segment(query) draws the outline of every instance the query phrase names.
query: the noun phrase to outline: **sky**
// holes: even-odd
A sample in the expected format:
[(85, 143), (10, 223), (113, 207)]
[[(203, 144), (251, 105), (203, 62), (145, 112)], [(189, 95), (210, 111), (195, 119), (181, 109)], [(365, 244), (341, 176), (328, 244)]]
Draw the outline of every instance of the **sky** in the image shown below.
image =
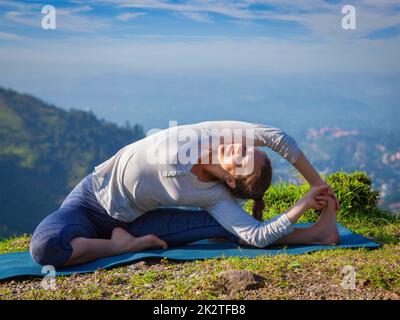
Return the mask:
[[(46, 101), (64, 108), (91, 109), (99, 116), (117, 122), (143, 123), (146, 128), (168, 126), (168, 120), (187, 122), (224, 118), (253, 120), (261, 118), (280, 126), (298, 124), (299, 120), (309, 121), (310, 106), (319, 107), (325, 120), (340, 111), (344, 120), (349, 117), (344, 110), (356, 107), (362, 112), (379, 112), (390, 120), (399, 106), (400, 0), (375, 1), (371, 0), (324, 1), (316, 0), (199, 0), (195, 1), (139, 0), (118, 0), (22, 1), (0, 0), (0, 85), (36, 95)], [(56, 30), (42, 29), (42, 7), (51, 4), (56, 10)], [(354, 6), (356, 15), (356, 29), (343, 29), (342, 24), (344, 5)]]

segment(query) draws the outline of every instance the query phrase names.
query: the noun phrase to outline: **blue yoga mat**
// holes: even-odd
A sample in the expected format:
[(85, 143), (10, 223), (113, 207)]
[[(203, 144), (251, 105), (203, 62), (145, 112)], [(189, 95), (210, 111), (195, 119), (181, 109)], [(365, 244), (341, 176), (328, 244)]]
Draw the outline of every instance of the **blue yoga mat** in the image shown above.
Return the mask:
[[(314, 251), (341, 248), (358, 248), (362, 247), (371, 248), (376, 248), (381, 245), (371, 241), (363, 236), (353, 233), (339, 224), (340, 243), (336, 246), (320, 245), (301, 245), (283, 247), (281, 246), (270, 246), (264, 249), (245, 247), (239, 247), (237, 244), (229, 242), (211, 242), (207, 240), (200, 241), (181, 247), (169, 248), (165, 250), (161, 249), (156, 249), (135, 253), (130, 253), (112, 257), (102, 258), (86, 264), (56, 269), (56, 276), (64, 276), (76, 273), (88, 273), (96, 271), (98, 269), (106, 269), (130, 263), (148, 258), (166, 258), (172, 260), (198, 260), (214, 258), (234, 257), (244, 257), (251, 258), (259, 256), (271, 256), (279, 254), (288, 254), (292, 255), (308, 253)], [(31, 258), (29, 252), (17, 252), (19, 253), (4, 254), (0, 255), (0, 280), (30, 276), (45, 276), (48, 272), (40, 265), (34, 262)], [(311, 223), (305, 223), (301, 224), (297, 224), (296, 227), (305, 227), (311, 225)]]

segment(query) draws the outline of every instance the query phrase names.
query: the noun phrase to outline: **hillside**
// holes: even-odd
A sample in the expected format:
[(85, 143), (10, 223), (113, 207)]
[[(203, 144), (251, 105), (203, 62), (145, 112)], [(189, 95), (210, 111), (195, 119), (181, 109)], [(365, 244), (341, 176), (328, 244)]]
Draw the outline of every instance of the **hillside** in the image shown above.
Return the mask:
[(143, 137), (143, 129), (139, 125), (120, 127), (114, 124), (96, 118), (93, 113), (75, 110), (67, 111), (48, 104), (32, 96), (1, 88), (0, 90), (0, 237), (27, 232), (32, 232), (34, 227), (47, 215), (59, 206), (64, 198), (79, 180), (92, 170), (93, 166), (107, 159), (121, 147)]

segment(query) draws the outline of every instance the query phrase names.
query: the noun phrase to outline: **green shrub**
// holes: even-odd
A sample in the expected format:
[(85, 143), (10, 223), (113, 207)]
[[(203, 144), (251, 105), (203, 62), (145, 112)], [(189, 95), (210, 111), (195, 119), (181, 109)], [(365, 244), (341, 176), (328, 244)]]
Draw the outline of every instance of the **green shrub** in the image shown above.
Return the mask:
[[(340, 209), (337, 213), (339, 222), (353, 222), (357, 219), (361, 219), (375, 221), (384, 219), (385, 220), (393, 221), (394, 217), (388, 215), (388, 212), (378, 207), (378, 203), (380, 194), (379, 190), (375, 190), (372, 185), (371, 178), (364, 172), (360, 171), (356, 171), (351, 173), (341, 172), (335, 172), (323, 179), (330, 185), (337, 196), (340, 204)], [(300, 185), (284, 183), (282, 180), (272, 185), (266, 193), (264, 197), (266, 204), (266, 209), (264, 213), (264, 218), (266, 219), (286, 211), (291, 207), (311, 189), (308, 183), (301, 183)], [(298, 222), (310, 221), (314, 221), (318, 216), (314, 210), (308, 210)], [(251, 200), (246, 203), (245, 208), (250, 213), (253, 201)]]
[(343, 172), (337, 172), (330, 175), (326, 180), (332, 187), (339, 200), (341, 207), (341, 216), (362, 211), (367, 215), (369, 214), (376, 214), (376, 211), (380, 209), (377, 206), (380, 194), (379, 190), (373, 190), (372, 183), (370, 177), (365, 172), (357, 171), (350, 174)]

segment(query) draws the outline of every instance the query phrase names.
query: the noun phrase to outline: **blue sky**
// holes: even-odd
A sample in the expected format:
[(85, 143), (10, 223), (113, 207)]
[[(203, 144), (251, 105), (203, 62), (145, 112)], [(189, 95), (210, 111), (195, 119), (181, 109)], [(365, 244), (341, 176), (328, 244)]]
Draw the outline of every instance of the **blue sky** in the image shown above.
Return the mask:
[[(371, 0), (341, 1), (301, 0), (208, 0), (186, 1), (148, 0), (117, 0), (23, 1), (1, 0), (0, 8), (0, 85), (32, 93), (61, 107), (90, 108), (101, 116), (119, 122), (128, 119), (149, 124), (155, 115), (158, 126), (163, 126), (163, 116), (177, 117), (185, 113), (187, 121), (198, 120), (190, 112), (183, 112), (185, 105), (194, 110), (218, 101), (215, 115), (211, 106), (207, 118), (220, 117), (241, 118), (245, 111), (232, 112), (230, 105), (252, 108), (259, 103), (275, 103), (283, 108), (296, 108), (300, 110), (310, 104), (324, 103), (327, 108), (338, 104), (373, 105), (382, 101), (394, 108), (398, 99), (399, 85), (387, 79), (398, 79), (400, 48), (400, 0), (375, 1)], [(56, 7), (57, 30), (42, 30), (41, 25), (41, 9), (46, 3)], [(357, 30), (344, 30), (341, 26), (341, 9), (346, 3), (356, 7)], [(301, 95), (285, 94), (297, 88), (302, 90)], [(327, 96), (331, 101), (323, 101)]]
[[(84, 34), (95, 36), (115, 37), (150, 36), (204, 37), (211, 36), (238, 37), (242, 36), (249, 37), (295, 38), (319, 41), (345, 37), (370, 38), (384, 38), (399, 37), (399, 24), (400, 1), (392, 0), (381, 1), (365, 0), (342, 1), (300, 0), (207, 0), (188, 1), (148, 0), (80, 0), (58, 1), (25, 1), (3, 0), (0, 4), (2, 40), (15, 40), (23, 38), (73, 37)], [(57, 9), (58, 27), (52, 34), (43, 32), (40, 27), (41, 9), (45, 4), (51, 4)], [(342, 16), (340, 10), (346, 4), (352, 4), (357, 10), (358, 27), (356, 31), (345, 32), (340, 26)]]
[[(13, 65), (24, 66), (25, 73), (36, 73), (46, 65), (56, 72), (78, 76), (84, 65), (89, 72), (101, 73), (114, 72), (143, 72), (180, 70), (234, 72), (252, 71), (257, 72), (336, 72), (344, 69), (350, 72), (399, 72), (398, 64), (400, 33), (400, 0), (375, 1), (371, 0), (358, 0), (351, 3), (356, 8), (357, 30), (344, 30), (341, 26), (341, 9), (347, 1), (291, 0), (208, 0), (186, 1), (148, 0), (115, 0), (25, 1), (1, 0), (0, 5), (0, 56), (4, 74), (11, 76), (19, 70), (13, 70)], [(41, 8), (46, 4), (52, 4), (57, 10), (57, 30), (43, 30), (41, 26)], [(46, 52), (47, 56), (40, 54)]]

